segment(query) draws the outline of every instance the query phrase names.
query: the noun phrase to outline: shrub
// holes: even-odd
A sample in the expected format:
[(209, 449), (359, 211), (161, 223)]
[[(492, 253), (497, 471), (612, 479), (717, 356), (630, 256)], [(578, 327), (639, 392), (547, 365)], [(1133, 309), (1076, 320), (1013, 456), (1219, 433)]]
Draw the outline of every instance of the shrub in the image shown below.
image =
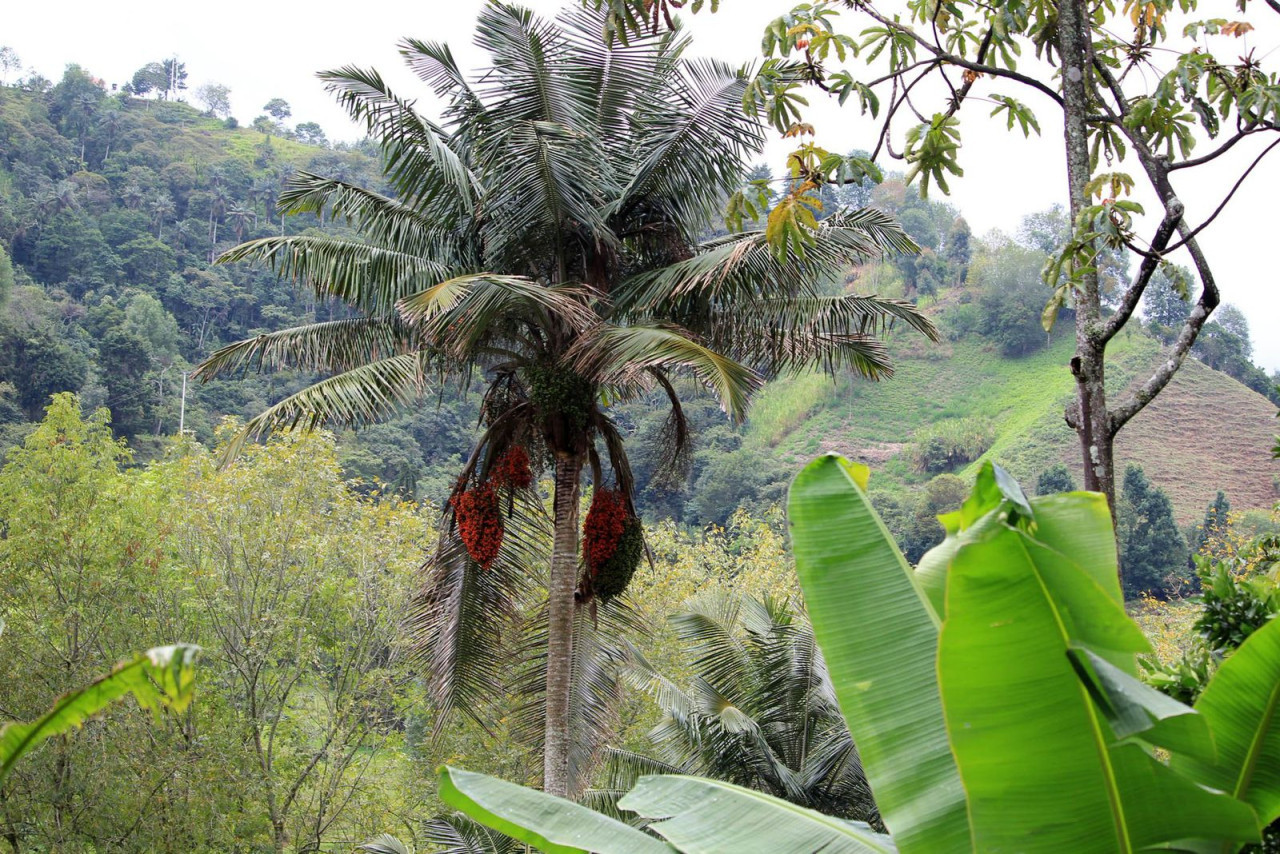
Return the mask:
[(918, 470), (924, 473), (934, 474), (951, 471), (961, 465), (974, 461), (989, 449), (994, 440), (994, 429), (988, 420), (980, 418), (967, 418), (940, 422), (918, 434), (911, 455), (912, 461)]

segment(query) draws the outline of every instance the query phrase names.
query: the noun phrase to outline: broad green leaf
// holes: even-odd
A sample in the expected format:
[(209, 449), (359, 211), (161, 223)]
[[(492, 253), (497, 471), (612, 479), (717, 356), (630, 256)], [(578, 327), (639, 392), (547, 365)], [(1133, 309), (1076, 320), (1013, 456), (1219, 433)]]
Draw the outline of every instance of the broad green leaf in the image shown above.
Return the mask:
[(112, 672), (77, 690), (64, 695), (40, 718), (30, 723), (9, 723), (0, 729), (0, 781), (9, 774), (16, 762), (46, 739), (75, 729), (122, 697), (133, 695), (139, 706), (157, 713), (165, 706), (181, 712), (190, 703), (194, 689), (194, 661), (199, 647), (187, 645), (175, 645), (155, 648), (117, 666)]
[(1211, 765), (1188, 757), (1173, 757), (1173, 767), (1238, 797), (1255, 807), (1261, 824), (1266, 825), (1280, 817), (1280, 620), (1272, 620), (1256, 631), (1222, 664), (1194, 706), (1206, 719), (1213, 734), (1219, 760)]
[(464, 813), (477, 822), (533, 846), (548, 854), (669, 854), (674, 850), (664, 843), (630, 826), (573, 802), (492, 777), (444, 766), (439, 769), (439, 796), (448, 805)]
[(1123, 740), (1136, 737), (1149, 744), (1165, 748), (1175, 753), (1195, 756), (1212, 762), (1215, 754), (1211, 735), (1206, 720), (1191, 707), (1177, 701), (1121, 670), (1090, 650), (1068, 650), (1068, 655), (1098, 708), (1103, 714), (1116, 738)]
[(649, 826), (686, 854), (715, 854), (752, 851), (769, 852), (822, 852), (826, 854), (869, 854), (898, 851), (890, 837), (873, 832), (868, 826), (831, 817), (774, 797), (718, 780), (673, 775), (644, 777), (619, 803), (620, 807), (656, 821)]
[(1091, 576), (1063, 554), (1042, 544), (1026, 531), (1002, 524), (957, 551), (947, 583), (947, 619), (940, 636), (938, 667), (949, 735), (968, 796), (975, 851), (1124, 852), (1198, 839), (1245, 840), (1257, 837), (1256, 821), (1245, 803), (1201, 787), (1157, 761), (1136, 745), (1119, 743), (1072, 667), (1067, 651), (1087, 646), (1114, 665), (1127, 660), (1147, 645), (1139, 629)]
[(938, 516), (946, 532), (944, 541), (925, 553), (916, 569), (916, 578), (938, 614), (945, 617), (945, 591), (947, 568), (957, 549), (975, 535), (974, 526), (981, 522), (988, 524), (997, 521), (990, 514), (1007, 501), (1013, 513), (1030, 521), (1034, 515), (1032, 507), (1017, 481), (1001, 467), (987, 459), (980, 468), (972, 491), (958, 511)]
[(939, 617), (917, 584), (912, 571), (842, 458), (831, 454), (813, 461), (798, 475), (791, 488), (788, 507), (796, 564), (816, 637), (820, 644), (839, 700), (885, 822), (901, 851), (958, 851), (970, 846), (965, 796), (947, 738), (935, 667)]
[(1116, 545), (1110, 512), (1105, 497), (1101, 493), (1073, 492), (1038, 497), (1031, 500), (1036, 522), (1035, 538), (1047, 546), (1067, 555), (1097, 583), (1118, 606), (1124, 603), (1119, 580)]

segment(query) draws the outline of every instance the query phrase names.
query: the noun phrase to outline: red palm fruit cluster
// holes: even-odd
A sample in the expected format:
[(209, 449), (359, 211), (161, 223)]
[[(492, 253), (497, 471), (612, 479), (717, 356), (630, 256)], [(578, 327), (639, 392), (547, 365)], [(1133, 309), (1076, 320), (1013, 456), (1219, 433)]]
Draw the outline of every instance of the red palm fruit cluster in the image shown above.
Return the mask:
[(450, 500), (454, 510), (460, 536), (468, 553), (482, 568), (487, 569), (498, 555), (503, 537), (504, 529), (498, 494), (490, 481), (468, 490), (456, 492)]
[(512, 445), (503, 454), (494, 466), (491, 476), (492, 481), (500, 485), (520, 489), (529, 488), (533, 482), (533, 474), (531, 468), (529, 455), (524, 447), (520, 445)]
[(587, 565), (593, 576), (597, 574), (602, 566), (614, 555), (625, 529), (628, 515), (621, 491), (602, 489), (596, 489), (583, 526), (583, 550)]

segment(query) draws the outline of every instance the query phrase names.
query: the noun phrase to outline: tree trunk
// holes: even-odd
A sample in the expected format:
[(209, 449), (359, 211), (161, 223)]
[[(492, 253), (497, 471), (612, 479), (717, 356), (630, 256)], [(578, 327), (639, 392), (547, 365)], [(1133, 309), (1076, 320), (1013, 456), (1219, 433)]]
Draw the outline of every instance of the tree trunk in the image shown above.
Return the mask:
[(544, 760), (544, 792), (561, 797), (570, 795), (569, 765), (570, 740), (569, 723), (575, 591), (578, 572), (578, 512), (582, 455), (564, 451), (556, 453), (554, 495), (554, 541), (548, 585), (548, 633), (546, 678)]
[[(1096, 271), (1081, 276), (1076, 293), (1076, 352), (1071, 361), (1071, 369), (1077, 383), (1077, 398), (1066, 419), (1079, 436), (1083, 460), (1085, 489), (1104, 493), (1115, 519), (1113, 436), (1105, 389), (1105, 340), (1102, 321), (1100, 285)], [(1071, 219), (1074, 227), (1077, 215), (1087, 204), (1086, 187), (1091, 173), (1086, 119), (1090, 108), (1085, 87), (1090, 64), (1091, 36), (1089, 12), (1082, 0), (1060, 0), (1058, 34), (1063, 86), (1064, 135)]]

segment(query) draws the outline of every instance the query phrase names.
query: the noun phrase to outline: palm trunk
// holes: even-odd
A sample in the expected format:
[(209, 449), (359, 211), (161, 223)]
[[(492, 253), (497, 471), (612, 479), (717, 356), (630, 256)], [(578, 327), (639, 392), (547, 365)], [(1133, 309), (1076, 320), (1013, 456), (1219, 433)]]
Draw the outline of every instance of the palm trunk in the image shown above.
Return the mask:
[(574, 594), (578, 572), (578, 512), (582, 455), (568, 452), (556, 452), (554, 498), (554, 540), (548, 587), (548, 628), (544, 757), (544, 792), (565, 798), (570, 795), (569, 763), (570, 741), (569, 722), (574, 612)]

